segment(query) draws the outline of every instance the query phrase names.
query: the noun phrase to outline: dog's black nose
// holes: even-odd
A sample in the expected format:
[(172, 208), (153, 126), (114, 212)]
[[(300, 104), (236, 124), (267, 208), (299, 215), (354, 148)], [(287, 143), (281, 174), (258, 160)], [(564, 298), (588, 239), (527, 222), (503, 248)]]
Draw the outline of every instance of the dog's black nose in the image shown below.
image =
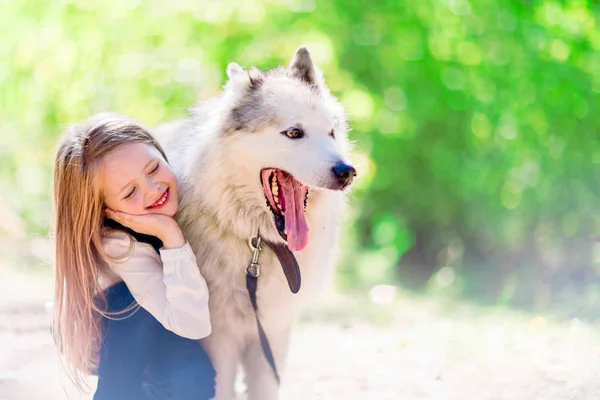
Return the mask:
[(351, 183), (357, 174), (355, 168), (352, 166), (342, 162), (331, 168), (338, 181), (342, 189), (343, 188)]

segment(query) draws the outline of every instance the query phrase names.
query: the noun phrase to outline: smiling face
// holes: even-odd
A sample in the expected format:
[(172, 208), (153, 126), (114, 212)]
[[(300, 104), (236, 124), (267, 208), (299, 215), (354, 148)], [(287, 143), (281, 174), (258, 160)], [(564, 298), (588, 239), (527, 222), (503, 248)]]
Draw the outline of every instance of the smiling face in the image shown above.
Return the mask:
[(107, 154), (100, 163), (99, 176), (99, 182), (105, 201), (105, 206), (111, 209), (135, 215), (140, 215), (154, 213), (174, 216), (178, 207), (178, 188), (176, 176), (158, 150), (154, 146), (143, 143), (136, 143), (123, 146)]

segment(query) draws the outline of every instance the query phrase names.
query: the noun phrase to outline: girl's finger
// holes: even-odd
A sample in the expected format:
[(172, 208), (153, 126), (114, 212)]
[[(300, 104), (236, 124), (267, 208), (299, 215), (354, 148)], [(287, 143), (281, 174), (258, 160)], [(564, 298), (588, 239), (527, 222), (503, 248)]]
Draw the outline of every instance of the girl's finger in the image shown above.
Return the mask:
[(113, 210), (109, 209), (106, 209), (106, 213), (108, 217), (116, 221), (117, 222), (121, 223), (125, 222), (129, 220), (128, 214)]
[(116, 212), (116, 216), (119, 220), (118, 222), (130, 224), (136, 224), (143, 223), (144, 219), (142, 218), (145, 216), (134, 215), (122, 212)]

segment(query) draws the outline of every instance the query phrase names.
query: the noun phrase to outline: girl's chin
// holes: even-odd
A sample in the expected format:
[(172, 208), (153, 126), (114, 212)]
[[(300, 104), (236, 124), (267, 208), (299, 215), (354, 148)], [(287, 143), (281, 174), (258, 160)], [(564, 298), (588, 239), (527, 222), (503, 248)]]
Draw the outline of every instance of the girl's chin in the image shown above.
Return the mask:
[(163, 209), (152, 212), (152, 214), (166, 215), (167, 216), (172, 217), (176, 214), (177, 210), (177, 208), (176, 207), (172, 207), (169, 205)]
[(168, 215), (170, 217), (174, 217), (177, 211), (176, 209), (165, 213), (165, 215)]

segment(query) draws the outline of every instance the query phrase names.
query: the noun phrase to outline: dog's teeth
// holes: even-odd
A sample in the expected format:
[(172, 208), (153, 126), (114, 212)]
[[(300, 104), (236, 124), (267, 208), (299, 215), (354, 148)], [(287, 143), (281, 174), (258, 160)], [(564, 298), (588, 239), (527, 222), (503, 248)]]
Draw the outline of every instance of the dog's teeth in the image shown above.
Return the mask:
[(277, 185), (273, 185), (271, 189), (274, 196), (277, 196), (278, 194), (278, 187)]
[(308, 197), (308, 191), (307, 191), (304, 198), (304, 211), (306, 212)]
[(279, 204), (278, 196), (277, 198), (276, 196), (273, 198), (275, 203)]

